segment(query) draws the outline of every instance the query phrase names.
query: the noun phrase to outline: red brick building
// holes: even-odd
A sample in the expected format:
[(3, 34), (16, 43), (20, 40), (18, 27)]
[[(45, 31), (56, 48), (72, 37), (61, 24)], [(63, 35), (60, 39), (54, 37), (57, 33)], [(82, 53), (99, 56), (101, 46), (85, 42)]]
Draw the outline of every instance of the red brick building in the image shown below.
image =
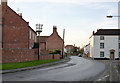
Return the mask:
[[(34, 60), (37, 60), (37, 55), (39, 55), (35, 51), (39, 49), (32, 49), (34, 45), (35, 42), (37, 42), (37, 35), (35, 31), (29, 26), (29, 22), (27, 22), (22, 18), (22, 14), (20, 13), (18, 14), (7, 5), (7, 0), (3, 0), (1, 1), (0, 10), (0, 57), (1, 63), (5, 63), (22, 62)], [(40, 59), (40, 60), (43, 59), (52, 59), (53, 55), (46, 56), (42, 56), (41, 54)], [(54, 59), (60, 59), (60, 55), (56, 56), (54, 54)], [(2, 57), (2, 61), (1, 59)], [(46, 47), (45, 48), (46, 50)]]
[(49, 36), (41, 36), (40, 39), (40, 44), (41, 50), (43, 50), (52, 51), (56, 49), (60, 49), (62, 51), (63, 46), (62, 48), (63, 44), (63, 39), (58, 35), (57, 28), (56, 26), (53, 26), (53, 33)]
[(67, 53), (70, 54), (71, 52), (71, 50), (75, 47), (72, 45), (66, 45), (65, 48)]
[(0, 12), (1, 14), (0, 21), (1, 19), (0, 24), (0, 48), (2, 48), (2, 60), (3, 64), (5, 62), (20, 62), (24, 61), (35, 60), (34, 56), (35, 54), (34, 55), (34, 51), (35, 50), (31, 49), (33, 45), (34, 42), (36, 42), (36, 32), (29, 26), (29, 22), (27, 22), (22, 18), (22, 14), (18, 14), (10, 8), (7, 4), (7, 0), (2, 0), (0, 7), (1, 7), (1, 12)]

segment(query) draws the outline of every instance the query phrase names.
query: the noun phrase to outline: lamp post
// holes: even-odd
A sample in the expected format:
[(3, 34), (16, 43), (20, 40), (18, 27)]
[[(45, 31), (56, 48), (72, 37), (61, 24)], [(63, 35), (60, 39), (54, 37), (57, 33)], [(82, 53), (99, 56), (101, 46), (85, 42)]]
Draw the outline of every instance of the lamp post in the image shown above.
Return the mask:
[[(112, 62), (111, 62), (111, 57), (110, 57), (110, 79), (109, 80), (112, 81), (112, 76), (111, 75), (112, 75), (112, 72), (111, 72), (111, 65), (112, 65)], [(119, 18), (120, 16), (112, 16), (111, 14), (110, 16), (106, 16), (108, 18), (118, 17)], [(119, 59), (118, 59), (118, 66), (119, 66), (119, 62), (120, 62), (120, 56), (118, 56), (119, 57)], [(118, 22), (118, 28), (119, 28), (119, 22)], [(120, 80), (118, 75), (118, 80)], [(119, 42), (119, 39), (118, 39), (118, 42)], [(120, 37), (120, 35), (119, 36)], [(119, 50), (119, 48), (118, 49)], [(118, 20), (119, 21), (119, 20)], [(119, 54), (119, 53), (118, 53)], [(119, 71), (119, 70), (118, 70)]]
[(40, 34), (42, 31), (43, 24), (36, 24), (36, 31), (38, 34), (38, 59), (39, 61), (40, 53)]
[(119, 17), (120, 17), (120, 16), (115, 16), (109, 15), (111, 16), (105, 16), (108, 18)]

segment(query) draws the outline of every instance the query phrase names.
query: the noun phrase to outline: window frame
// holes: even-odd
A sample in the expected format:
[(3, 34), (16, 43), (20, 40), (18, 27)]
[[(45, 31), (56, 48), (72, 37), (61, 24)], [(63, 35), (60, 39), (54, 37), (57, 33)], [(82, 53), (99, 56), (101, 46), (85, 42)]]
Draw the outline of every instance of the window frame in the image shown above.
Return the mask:
[(119, 50), (120, 48), (120, 42), (119, 44)]
[(104, 40), (104, 36), (100, 36), (100, 40)]
[(36, 34), (35, 36), (35, 43), (36, 41)]
[(105, 55), (104, 51), (101, 51), (100, 53), (100, 57), (104, 57), (104, 53)]
[(33, 32), (32, 38), (34, 41), (34, 34)]
[(29, 32), (29, 38), (31, 41), (31, 29)]
[(104, 43), (100, 43), (100, 49), (104, 49)]

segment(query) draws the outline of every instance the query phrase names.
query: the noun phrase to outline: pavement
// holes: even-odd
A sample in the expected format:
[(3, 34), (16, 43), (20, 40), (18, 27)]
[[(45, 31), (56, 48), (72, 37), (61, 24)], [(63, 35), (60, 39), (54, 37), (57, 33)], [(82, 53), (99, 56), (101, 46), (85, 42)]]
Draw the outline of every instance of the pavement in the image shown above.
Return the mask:
[[(94, 80), (94, 82), (105, 81), (109, 81), (107, 82), (111, 81), (118, 82), (120, 81), (120, 68), (119, 61), (117, 60), (110, 60), (112, 61), (108, 60), (96, 60), (94, 61), (98, 61), (104, 63), (106, 65), (106, 69), (100, 74), (96, 80)], [(93, 58), (83, 57), (89, 60), (94, 60)]]
[(112, 61), (106, 60), (98, 60), (101, 62), (105, 63), (107, 66), (107, 68), (96, 81), (96, 82), (99, 81), (114, 81), (119, 82), (120, 80), (120, 70), (118, 64), (118, 60), (110, 60)]
[(39, 66), (28, 67), (16, 69), (4, 70), (3, 69), (0, 73), (2, 74), (11, 73), (22, 71), (30, 70), (39, 68), (48, 67), (49, 66), (61, 64), (66, 62), (70, 61), (70, 58), (69, 57), (65, 57), (65, 59), (62, 59), (62, 60), (50, 63), (38, 65)]

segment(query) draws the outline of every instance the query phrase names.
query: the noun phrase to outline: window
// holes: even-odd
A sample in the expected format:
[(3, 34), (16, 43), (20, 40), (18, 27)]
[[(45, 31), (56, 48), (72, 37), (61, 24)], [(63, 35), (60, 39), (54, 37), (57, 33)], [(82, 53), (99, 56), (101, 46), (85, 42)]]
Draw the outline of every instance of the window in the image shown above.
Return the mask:
[(104, 52), (100, 52), (100, 57), (104, 57)]
[(104, 47), (104, 43), (100, 43), (100, 48), (103, 49)]
[(33, 41), (34, 39), (34, 32), (32, 38), (33, 36)]
[(120, 48), (120, 42), (119, 44), (119, 50)]
[(100, 40), (104, 40), (104, 36), (100, 36)]
[(36, 41), (36, 35), (35, 37), (35, 43)]
[(31, 29), (29, 32), (29, 39), (31, 39)]
[(120, 57), (120, 51), (119, 53), (119, 59)]

